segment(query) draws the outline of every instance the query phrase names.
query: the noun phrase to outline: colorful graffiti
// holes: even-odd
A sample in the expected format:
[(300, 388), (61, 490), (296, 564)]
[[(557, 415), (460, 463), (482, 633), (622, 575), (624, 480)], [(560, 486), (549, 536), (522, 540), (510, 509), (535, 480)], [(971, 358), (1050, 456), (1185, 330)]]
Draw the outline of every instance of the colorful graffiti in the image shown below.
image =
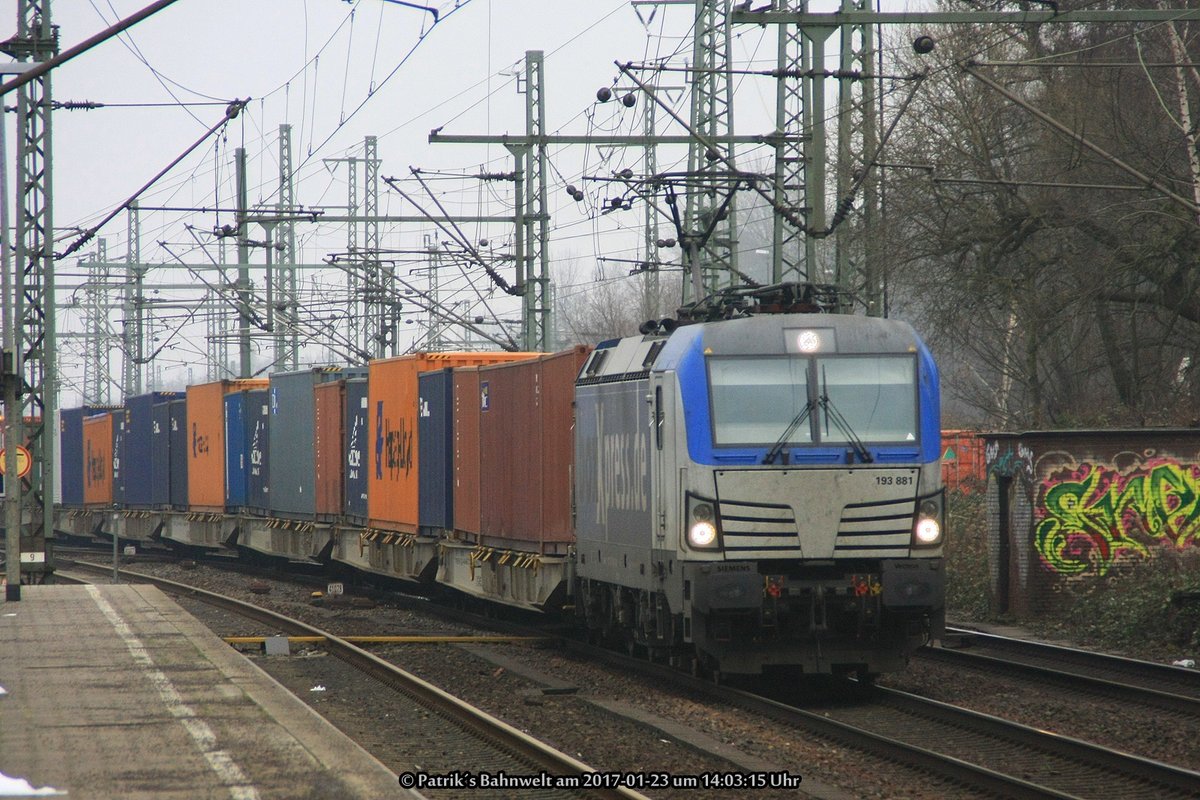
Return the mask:
[(1012, 475), (1023, 473), (1032, 481), (1033, 472), (1033, 454), (1031, 449), (1023, 443), (1014, 448), (1006, 444), (1003, 451), (999, 442), (994, 440), (988, 442), (985, 448), (985, 455), (986, 469), (989, 474)]
[(1200, 466), (1157, 457), (1126, 471), (1086, 463), (1051, 475), (1041, 484), (1036, 511), (1035, 546), (1047, 568), (1062, 575), (1078, 575), (1090, 572), (1103, 576), (1121, 556), (1149, 557), (1151, 546), (1169, 544), (1178, 548), (1200, 544)]

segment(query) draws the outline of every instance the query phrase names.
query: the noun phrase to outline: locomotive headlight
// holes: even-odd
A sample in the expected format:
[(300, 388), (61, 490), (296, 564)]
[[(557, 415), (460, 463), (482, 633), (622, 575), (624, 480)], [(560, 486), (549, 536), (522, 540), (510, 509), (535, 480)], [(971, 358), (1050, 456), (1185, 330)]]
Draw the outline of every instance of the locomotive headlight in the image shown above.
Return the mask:
[(912, 543), (913, 547), (927, 547), (939, 545), (942, 541), (943, 523), (943, 505), (941, 495), (920, 499), (913, 530)]
[(693, 524), (689, 530), (688, 535), (688, 540), (691, 545), (698, 548), (709, 548), (715, 545), (717, 538), (717, 531), (715, 525), (709, 521), (700, 521)]
[(688, 546), (694, 549), (716, 550), (720, 548), (720, 536), (716, 502), (689, 494), (687, 498), (687, 516), (686, 520), (687, 530), (686, 540)]
[(918, 521), (914, 531), (915, 543), (923, 545), (932, 545), (937, 543), (941, 537), (941, 527), (939, 523), (936, 519), (925, 517)]

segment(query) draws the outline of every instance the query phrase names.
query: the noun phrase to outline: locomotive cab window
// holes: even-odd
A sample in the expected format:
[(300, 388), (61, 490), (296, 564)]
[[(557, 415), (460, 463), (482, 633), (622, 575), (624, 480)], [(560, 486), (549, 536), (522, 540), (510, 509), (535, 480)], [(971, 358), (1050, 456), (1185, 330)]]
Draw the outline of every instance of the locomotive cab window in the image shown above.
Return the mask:
[[(718, 446), (756, 445), (773, 443), (809, 403), (807, 359), (766, 357), (762, 358), (714, 358), (709, 360), (709, 370), (714, 444)], [(812, 441), (810, 424), (796, 425), (790, 437), (791, 442), (807, 443)]]
[(816, 362), (819, 395), (829, 401), (820, 408), (819, 435), (822, 442), (841, 443), (848, 441), (847, 432), (837, 425), (833, 417), (840, 413), (850, 430), (862, 441), (885, 442), (912, 442), (916, 440), (917, 426), (915, 360), (908, 356), (850, 356), (838, 358), (820, 358)]

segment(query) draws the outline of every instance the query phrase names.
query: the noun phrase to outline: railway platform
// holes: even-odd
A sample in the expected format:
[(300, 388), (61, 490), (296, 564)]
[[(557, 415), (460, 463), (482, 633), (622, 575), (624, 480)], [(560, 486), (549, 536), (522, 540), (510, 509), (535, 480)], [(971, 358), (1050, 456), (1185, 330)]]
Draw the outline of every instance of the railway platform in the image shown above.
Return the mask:
[(0, 785), (16, 793), (15, 785), (78, 799), (131, 800), (239, 800), (412, 797), (388, 769), (154, 587), (134, 585), (24, 586), (20, 602), (0, 602)]

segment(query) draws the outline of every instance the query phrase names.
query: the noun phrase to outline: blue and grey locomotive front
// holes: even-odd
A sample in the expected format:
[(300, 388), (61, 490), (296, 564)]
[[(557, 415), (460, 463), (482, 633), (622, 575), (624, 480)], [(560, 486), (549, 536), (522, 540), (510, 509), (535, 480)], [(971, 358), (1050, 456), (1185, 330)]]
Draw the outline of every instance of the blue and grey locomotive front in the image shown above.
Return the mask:
[(940, 473), (940, 421), (938, 376), (932, 357), (910, 326), (902, 322), (834, 314), (780, 314), (683, 325), (671, 332), (603, 342), (585, 364), (576, 386), (576, 608), (595, 633), (648, 649), (652, 656), (693, 663), (726, 674), (757, 674), (770, 667), (800, 667), (807, 673), (857, 673), (865, 677), (903, 667), (910, 653), (944, 628), (943, 534), (944, 496)]

